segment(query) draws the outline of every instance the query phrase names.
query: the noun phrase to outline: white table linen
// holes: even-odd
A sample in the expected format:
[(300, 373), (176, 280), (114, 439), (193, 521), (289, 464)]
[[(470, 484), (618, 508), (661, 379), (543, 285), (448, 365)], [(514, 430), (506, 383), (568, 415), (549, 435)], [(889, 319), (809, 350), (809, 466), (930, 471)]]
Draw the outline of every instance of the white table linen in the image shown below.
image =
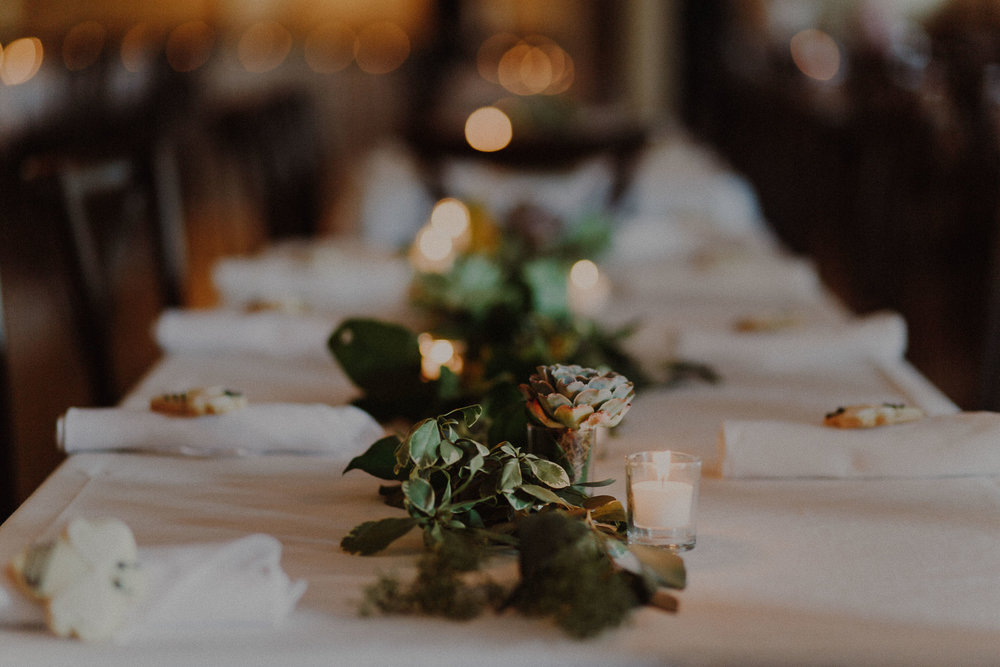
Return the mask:
[(385, 434), (384, 430), (367, 412), (350, 405), (332, 406), (319, 403), (259, 403), (225, 413), (187, 417), (165, 414), (141, 408), (71, 408), (58, 420), (57, 438), (60, 448), (67, 453), (98, 450), (146, 451), (167, 454), (182, 454), (200, 456), (222, 456), (283, 453), (290, 454), (340, 454), (361, 450)]
[[(284, 621), (306, 589), (305, 580), (291, 581), (281, 567), (281, 543), (272, 536), (256, 534), (228, 541), (146, 547), (139, 546), (138, 560), (145, 582), (144, 591), (130, 607), (125, 620), (112, 634), (108, 641), (117, 644), (155, 640), (187, 640), (235, 630), (258, 630), (276, 627)], [(0, 628), (16, 626), (38, 630), (45, 627), (45, 609), (41, 603), (28, 599), (8, 581), (0, 581)]]
[(873, 428), (839, 429), (812, 423), (798, 423), (769, 420), (755, 421), (725, 420), (720, 433), (720, 454), (722, 475), (728, 477), (822, 477), (845, 478), (888, 477), (938, 477), (972, 475), (1000, 475), (1000, 414), (989, 412), (967, 412), (931, 417), (907, 423)]
[[(618, 432), (598, 443), (593, 475), (617, 479), (606, 491), (624, 499), (623, 456), (630, 451), (673, 448), (703, 456), (706, 466), (699, 500), (698, 547), (684, 555), (689, 575), (677, 615), (641, 608), (626, 625), (585, 643), (569, 639), (548, 622), (507, 613), (460, 623), (431, 618), (357, 617), (364, 590), (381, 573), (412, 574), (423, 547), (419, 533), (410, 534), (379, 555), (360, 558), (340, 551), (338, 542), (359, 522), (402, 514), (382, 504), (376, 479), (343, 467), (362, 447), (316, 456), (204, 458), (113, 452), (73, 454), (0, 528), (0, 563), (74, 516), (116, 516), (131, 526), (140, 545), (158, 546), (234, 540), (256, 532), (274, 536), (282, 545), (281, 565), (291, 580), (308, 582), (305, 593), (280, 627), (215, 632), (184, 640), (138, 639), (126, 646), (86, 646), (20, 627), (0, 629), (0, 665), (102, 664), (106, 665), (393, 664), (699, 665), (738, 664), (996, 665), (1000, 649), (1000, 476), (989, 474), (942, 478), (804, 479), (723, 479), (717, 437), (724, 420), (813, 422), (842, 404), (901, 401), (940, 416), (957, 413), (957, 407), (901, 358), (855, 358), (814, 368), (789, 367), (781, 372), (725, 360), (717, 364), (723, 382), (640, 392)], [(665, 316), (643, 330), (648, 337), (666, 330), (672, 314), (693, 313), (722, 325), (760, 306), (805, 307), (811, 323), (853, 321), (830, 303), (810, 263), (799, 259), (759, 252), (705, 264), (648, 261), (616, 264), (616, 305)], [(242, 353), (168, 353), (123, 402), (125, 408), (143, 407), (154, 394), (197, 386), (223, 385), (246, 392), (251, 401), (344, 403), (358, 394), (334, 363)], [(372, 266), (333, 281), (336, 309), (353, 302), (374, 312), (393, 308), (386, 282), (359, 283)], [(292, 253), (280, 260), (319, 285), (314, 256)], [(500, 581), (515, 577), (513, 559), (496, 559), (489, 569)], [(246, 291), (242, 298), (302, 296), (283, 289)], [(659, 362), (659, 343), (644, 348), (650, 365)], [(645, 209), (664, 208), (647, 188)], [(703, 179), (721, 173), (704, 164)], [(684, 165), (668, 156), (669, 170)], [(268, 274), (258, 266), (245, 275)], [(667, 202), (674, 211), (689, 206)]]

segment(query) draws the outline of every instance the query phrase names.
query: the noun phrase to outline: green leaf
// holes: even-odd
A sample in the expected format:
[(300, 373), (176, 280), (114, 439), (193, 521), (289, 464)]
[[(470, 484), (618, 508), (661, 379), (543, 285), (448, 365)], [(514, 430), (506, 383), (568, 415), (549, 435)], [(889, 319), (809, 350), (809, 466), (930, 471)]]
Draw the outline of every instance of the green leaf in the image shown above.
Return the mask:
[(363, 454), (353, 458), (345, 469), (344, 473), (354, 469), (361, 470), (370, 474), (377, 478), (385, 480), (396, 480), (400, 481), (407, 478), (405, 474), (397, 474), (395, 470), (396, 458), (395, 454), (401, 440), (395, 435), (389, 435), (375, 442)]
[(558, 505), (569, 508), (570, 505), (548, 488), (532, 484), (522, 484), (520, 489), (527, 493), (544, 502)]
[(485, 461), (484, 457), (478, 453), (476, 456), (472, 457), (465, 467), (469, 472), (469, 477), (473, 476), (483, 468)]
[(668, 550), (642, 545), (631, 545), (629, 549), (643, 565), (653, 572), (662, 585), (682, 590), (686, 584), (686, 571), (683, 559), (677, 554)]
[(479, 404), (473, 404), (452, 411), (439, 418), (443, 420), (452, 421), (459, 423), (471, 428), (481, 417), (483, 413), (483, 407)]
[(519, 494), (513, 491), (509, 492), (504, 492), (503, 494), (512, 508), (519, 511), (526, 510), (532, 507), (535, 501), (529, 496)]
[(571, 483), (568, 475), (565, 469), (561, 466), (553, 462), (533, 456), (528, 456), (526, 460), (533, 473), (538, 480), (553, 488), (561, 488), (568, 487)]
[(405, 327), (372, 319), (353, 318), (345, 321), (333, 332), (328, 341), (328, 347), (352, 382), (368, 393), (404, 395), (409, 388), (421, 383), (421, 357), (416, 335)]
[(599, 496), (591, 500), (599, 498), (604, 501), (597, 503), (587, 501), (584, 506), (590, 510), (592, 518), (596, 521), (608, 523), (613, 522), (623, 522), (627, 521), (627, 516), (624, 508), (620, 501), (611, 496)]
[(441, 458), (445, 465), (452, 465), (460, 461), (463, 455), (463, 451), (448, 440), (441, 440), (439, 448), (439, 453)]
[(413, 478), (402, 483), (402, 490), (410, 506), (431, 517), (435, 512), (435, 493), (433, 488), (430, 483), (423, 479), (419, 478)]
[(518, 488), (522, 483), (522, 476), (520, 468), (520, 462), (515, 458), (506, 461), (503, 466), (500, 479), (498, 490), (502, 492), (510, 492)]
[(493, 408), (490, 412), (493, 418), (488, 431), (488, 442), (501, 442), (508, 441), (523, 448), (527, 443), (527, 430), (528, 418), (522, 397), (517, 402), (509, 403), (499, 408)]
[(437, 460), (441, 439), (437, 422), (433, 419), (427, 419), (415, 428), (408, 437), (408, 447), (410, 459), (419, 467), (425, 467), (431, 465)]
[(340, 547), (351, 554), (370, 555), (386, 548), (390, 543), (409, 532), (413, 527), (419, 524), (419, 520), (411, 517), (391, 518), (365, 522), (357, 526), (343, 538)]

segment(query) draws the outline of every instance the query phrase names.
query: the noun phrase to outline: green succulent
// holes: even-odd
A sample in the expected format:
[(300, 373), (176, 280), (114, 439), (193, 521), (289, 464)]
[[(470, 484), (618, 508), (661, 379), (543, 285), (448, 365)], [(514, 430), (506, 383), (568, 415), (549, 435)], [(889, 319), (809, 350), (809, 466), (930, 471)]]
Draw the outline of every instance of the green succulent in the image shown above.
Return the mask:
[(590, 429), (600, 426), (613, 427), (619, 424), (631, 406), (634, 390), (633, 383), (623, 376), (614, 372), (602, 372), (577, 365), (558, 365), (540, 366), (529, 378), (529, 383), (518, 386), (526, 399), (529, 412), (536, 421), (549, 428), (562, 428), (574, 430)]

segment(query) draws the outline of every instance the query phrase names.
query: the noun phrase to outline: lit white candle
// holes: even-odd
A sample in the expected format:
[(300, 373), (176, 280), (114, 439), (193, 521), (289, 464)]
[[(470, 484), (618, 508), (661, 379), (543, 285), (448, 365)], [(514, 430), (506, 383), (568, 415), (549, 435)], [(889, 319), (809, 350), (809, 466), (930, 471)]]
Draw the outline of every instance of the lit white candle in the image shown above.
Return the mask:
[(567, 282), (567, 300), (572, 311), (578, 315), (591, 316), (598, 314), (609, 301), (611, 288), (608, 278), (600, 271), (595, 263), (587, 259), (582, 259), (573, 264), (570, 270)]
[(647, 529), (673, 529), (685, 527), (691, 524), (694, 487), (691, 483), (669, 480), (647, 480), (632, 483), (633, 516), (635, 526)]

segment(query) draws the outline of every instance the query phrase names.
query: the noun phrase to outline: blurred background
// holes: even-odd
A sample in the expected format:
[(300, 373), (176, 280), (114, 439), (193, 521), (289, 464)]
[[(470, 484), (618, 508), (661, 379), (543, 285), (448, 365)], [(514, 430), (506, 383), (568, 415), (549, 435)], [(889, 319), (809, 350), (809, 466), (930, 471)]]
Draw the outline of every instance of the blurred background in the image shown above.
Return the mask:
[(1000, 174), (1000, 0), (355, 0), (2, 0), (0, 10), (0, 448), (6, 458), (8, 505), (22, 501), (61, 460), (53, 440), (56, 418), (70, 405), (113, 405), (158, 357), (149, 326), (163, 307), (215, 305), (210, 269), (219, 257), (253, 252), (278, 239), (344, 235), (397, 243), (413, 233), (413, 203), (399, 184), (413, 175), (432, 196), (440, 193), (454, 160), (479, 160), (511, 169), (574, 170), (599, 157), (612, 165), (612, 196), (626, 188), (637, 152), (656, 138), (680, 133), (706, 145), (753, 186), (763, 216), (788, 249), (814, 259), (826, 284), (855, 312), (895, 308), (910, 322), (909, 359), (962, 408), (1000, 408), (996, 236)]

